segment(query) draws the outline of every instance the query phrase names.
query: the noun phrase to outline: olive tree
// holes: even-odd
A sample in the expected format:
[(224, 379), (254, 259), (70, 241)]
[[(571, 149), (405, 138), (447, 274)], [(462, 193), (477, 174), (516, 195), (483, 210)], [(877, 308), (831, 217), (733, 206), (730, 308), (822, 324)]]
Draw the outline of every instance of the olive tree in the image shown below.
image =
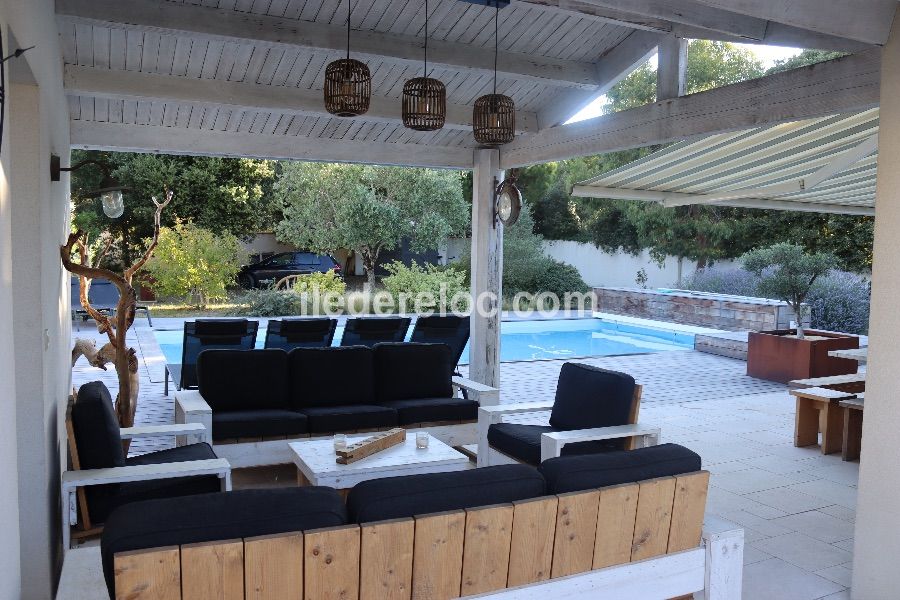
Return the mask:
[(451, 171), (355, 165), (303, 163), (285, 163), (274, 188), (276, 197), (281, 205), (283, 220), (275, 227), (278, 240), (313, 252), (330, 253), (342, 248), (351, 249), (361, 256), (370, 288), (374, 283), (375, 271), (381, 251), (395, 249), (407, 238), (413, 251), (419, 252), (436, 249), (449, 237), (464, 234), (468, 222), (469, 208), (463, 194), (461, 175)]
[(740, 260), (746, 270), (759, 277), (758, 289), (761, 294), (787, 302), (792, 308), (797, 318), (797, 338), (803, 338), (802, 313), (803, 304), (811, 289), (818, 279), (836, 267), (838, 260), (833, 254), (821, 252), (815, 253), (806, 253), (803, 247), (785, 242), (745, 253)]

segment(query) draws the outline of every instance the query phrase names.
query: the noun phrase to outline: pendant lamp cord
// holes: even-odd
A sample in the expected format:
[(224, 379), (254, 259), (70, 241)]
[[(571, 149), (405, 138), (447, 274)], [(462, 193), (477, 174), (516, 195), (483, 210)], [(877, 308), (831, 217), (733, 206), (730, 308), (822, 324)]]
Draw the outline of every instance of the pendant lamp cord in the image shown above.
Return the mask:
[(347, 30), (347, 59), (350, 60), (350, 44), (351, 26), (350, 22), (352, 7), (352, 0), (348, 0), (348, 7)]
[(427, 59), (428, 41), (428, 20), (429, 16), (428, 9), (428, 0), (425, 0), (425, 27), (424, 62), (424, 77), (428, 77)]
[(499, 33), (499, 27), (498, 23), (499, 17), (499, 0), (497, 0), (495, 6), (496, 4), (495, 23), (495, 49), (494, 72), (494, 77), (493, 92), (495, 96), (497, 93), (497, 66), (498, 64), (497, 59), (498, 55)]

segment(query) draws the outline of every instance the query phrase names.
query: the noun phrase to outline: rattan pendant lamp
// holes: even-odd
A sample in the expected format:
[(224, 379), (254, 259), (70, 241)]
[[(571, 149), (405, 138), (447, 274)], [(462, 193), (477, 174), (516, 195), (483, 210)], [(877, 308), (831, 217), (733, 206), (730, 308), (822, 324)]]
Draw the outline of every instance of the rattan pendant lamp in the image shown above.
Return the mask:
[(350, 34), (351, 0), (348, 0), (347, 35), (347, 57), (330, 63), (326, 69), (324, 89), (324, 98), (326, 110), (330, 113), (340, 117), (354, 117), (364, 114), (368, 111), (371, 95), (371, 75), (368, 66), (363, 62), (350, 58)]
[(404, 85), (402, 97), (402, 118), (404, 125), (408, 128), (419, 131), (435, 131), (444, 127), (446, 115), (446, 87), (440, 80), (428, 77), (427, 51), (428, 47), (428, 1), (425, 0), (425, 47), (423, 76), (408, 80)]
[(515, 137), (515, 105), (513, 99), (508, 96), (497, 93), (497, 60), (499, 45), (499, 0), (493, 0), (496, 7), (495, 20), (495, 52), (493, 93), (482, 96), (475, 101), (473, 113), (473, 130), (476, 141), (483, 146), (494, 147), (512, 142)]

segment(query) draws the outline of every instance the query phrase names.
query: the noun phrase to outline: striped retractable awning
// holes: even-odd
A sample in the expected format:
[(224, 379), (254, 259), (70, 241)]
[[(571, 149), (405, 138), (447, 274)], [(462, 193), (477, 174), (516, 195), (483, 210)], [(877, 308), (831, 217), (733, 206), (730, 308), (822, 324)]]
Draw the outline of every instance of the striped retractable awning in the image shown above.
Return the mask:
[(653, 201), (668, 206), (698, 204), (855, 214), (874, 214), (877, 162), (878, 108), (865, 111), (793, 122), (770, 127), (719, 134), (697, 141), (677, 143), (629, 164), (576, 185), (573, 192), (576, 196)]

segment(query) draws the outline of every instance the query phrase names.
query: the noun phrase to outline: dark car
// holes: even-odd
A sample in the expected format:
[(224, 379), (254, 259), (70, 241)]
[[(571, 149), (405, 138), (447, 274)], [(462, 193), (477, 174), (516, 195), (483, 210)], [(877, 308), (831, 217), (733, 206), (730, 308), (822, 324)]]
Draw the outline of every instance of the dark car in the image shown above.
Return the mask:
[(243, 266), (239, 272), (237, 278), (240, 286), (246, 288), (267, 287), (277, 282), (285, 276), (315, 273), (324, 273), (330, 270), (334, 270), (336, 274), (341, 275), (341, 267), (334, 258), (328, 255), (321, 255), (309, 252), (283, 252), (270, 257), (255, 264)]

